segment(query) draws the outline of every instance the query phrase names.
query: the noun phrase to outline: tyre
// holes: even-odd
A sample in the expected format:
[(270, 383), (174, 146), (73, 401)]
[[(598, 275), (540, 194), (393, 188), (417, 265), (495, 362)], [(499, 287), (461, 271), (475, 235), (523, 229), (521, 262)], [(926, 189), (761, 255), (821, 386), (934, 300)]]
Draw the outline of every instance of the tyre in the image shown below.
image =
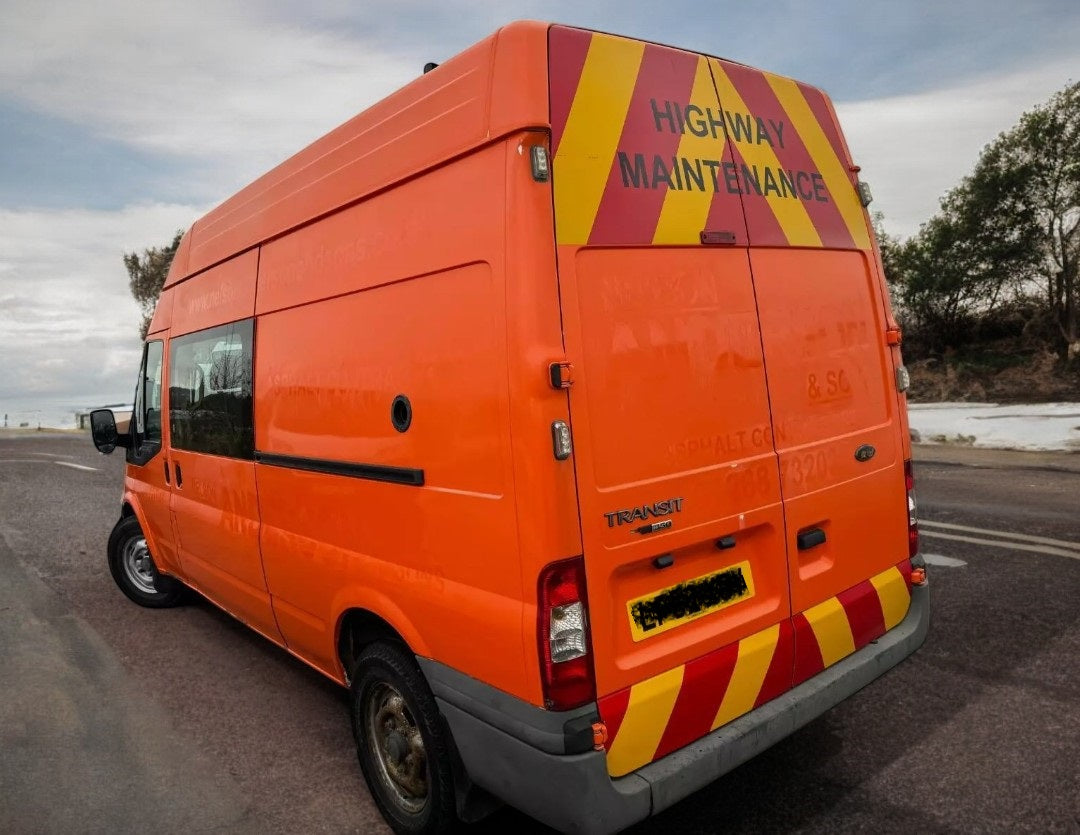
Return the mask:
[(139, 605), (151, 608), (166, 608), (176, 606), (186, 598), (186, 587), (177, 580), (159, 573), (154, 564), (136, 516), (132, 515), (121, 518), (112, 531), (108, 544), (108, 564), (114, 580), (127, 597)]
[(351, 687), (351, 714), (360, 765), (373, 798), (392, 829), (400, 835), (413, 835), (448, 832), (457, 823), (449, 738), (432, 694), (413, 657), (396, 645), (380, 642), (369, 645), (362, 651), (355, 667)]

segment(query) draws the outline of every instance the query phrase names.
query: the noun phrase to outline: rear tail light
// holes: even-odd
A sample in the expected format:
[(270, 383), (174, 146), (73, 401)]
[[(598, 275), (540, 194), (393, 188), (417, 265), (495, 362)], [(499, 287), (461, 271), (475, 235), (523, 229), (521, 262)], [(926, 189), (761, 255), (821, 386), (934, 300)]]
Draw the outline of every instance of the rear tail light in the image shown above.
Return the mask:
[(541, 572), (538, 585), (538, 645), (545, 705), (548, 709), (563, 710), (574, 708), (595, 700), (595, 687), (587, 613), (584, 562), (580, 557), (549, 564)]
[(917, 522), (917, 506), (914, 488), (914, 481), (913, 464), (911, 460), (904, 461), (905, 484), (908, 513), (908, 534), (909, 558), (913, 557), (918, 553), (919, 545), (919, 538)]

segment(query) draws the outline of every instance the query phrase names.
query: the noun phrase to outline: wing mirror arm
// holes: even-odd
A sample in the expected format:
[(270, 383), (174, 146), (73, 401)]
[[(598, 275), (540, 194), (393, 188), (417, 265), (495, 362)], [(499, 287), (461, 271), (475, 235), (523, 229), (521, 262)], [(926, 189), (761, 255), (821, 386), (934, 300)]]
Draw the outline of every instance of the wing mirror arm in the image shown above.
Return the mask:
[(130, 432), (120, 433), (117, 428), (114, 413), (109, 409), (101, 409), (90, 412), (90, 421), (91, 437), (96, 448), (103, 454), (111, 454), (117, 446), (127, 449), (133, 447), (133, 438)]

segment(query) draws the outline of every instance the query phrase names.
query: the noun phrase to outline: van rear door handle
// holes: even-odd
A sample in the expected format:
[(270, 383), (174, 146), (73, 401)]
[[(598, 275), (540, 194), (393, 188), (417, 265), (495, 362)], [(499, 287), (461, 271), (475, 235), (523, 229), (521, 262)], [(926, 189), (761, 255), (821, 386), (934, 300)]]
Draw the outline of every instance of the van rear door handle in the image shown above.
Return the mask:
[(822, 544), (826, 542), (826, 536), (825, 531), (817, 527), (813, 527), (797, 533), (797, 546), (799, 550), (807, 550)]
[(164, 466), (164, 474), (165, 482), (168, 486), (170, 483), (170, 472), (169, 463), (167, 460), (163, 462)]
[(174, 466), (175, 470), (176, 484), (178, 488), (182, 486), (182, 474), (180, 465), (177, 462)]

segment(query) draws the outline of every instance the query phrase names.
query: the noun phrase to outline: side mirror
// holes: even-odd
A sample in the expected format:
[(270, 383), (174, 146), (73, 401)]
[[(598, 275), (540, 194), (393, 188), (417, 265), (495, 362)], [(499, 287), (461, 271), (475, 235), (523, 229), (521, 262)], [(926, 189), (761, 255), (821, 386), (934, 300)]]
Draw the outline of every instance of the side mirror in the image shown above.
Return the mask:
[(132, 438), (130, 434), (122, 434), (118, 432), (114, 414), (110, 409), (100, 409), (90, 412), (90, 420), (91, 436), (94, 444), (98, 451), (104, 454), (111, 454), (117, 446), (128, 448), (132, 447)]

